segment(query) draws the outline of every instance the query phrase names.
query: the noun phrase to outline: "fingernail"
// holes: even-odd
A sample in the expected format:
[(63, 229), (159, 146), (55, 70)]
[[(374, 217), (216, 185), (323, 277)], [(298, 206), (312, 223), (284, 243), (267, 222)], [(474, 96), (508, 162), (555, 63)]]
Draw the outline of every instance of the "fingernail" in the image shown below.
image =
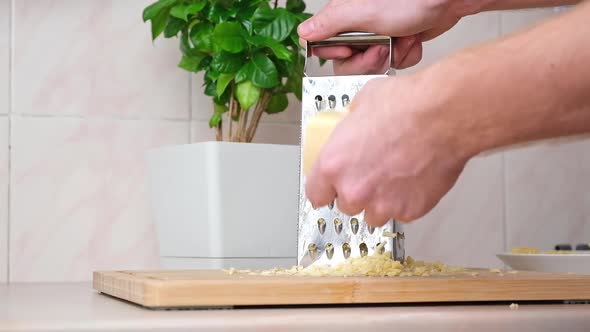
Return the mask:
[(314, 20), (309, 19), (301, 24), (298, 29), (299, 34), (303, 37), (312, 34), (315, 30), (315, 25), (313, 21)]

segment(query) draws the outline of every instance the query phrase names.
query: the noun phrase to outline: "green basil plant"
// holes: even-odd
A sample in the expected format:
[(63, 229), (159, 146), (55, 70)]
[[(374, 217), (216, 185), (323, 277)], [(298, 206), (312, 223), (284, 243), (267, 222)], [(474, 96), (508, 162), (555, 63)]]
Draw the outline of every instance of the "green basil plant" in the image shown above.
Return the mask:
[(204, 93), (213, 98), (213, 107), (209, 126), (215, 129), (217, 139), (238, 142), (251, 142), (256, 132), (260, 119), (264, 113), (271, 114), (283, 112), (288, 106), (288, 95), (292, 93), (301, 101), (301, 86), (305, 57), (299, 42), (297, 26), (312, 15), (304, 12), (306, 7), (304, 0), (287, 0), (284, 8), (279, 6), (276, 0), (158, 0), (143, 10), (143, 22), (151, 22), (151, 36), (153, 41), (162, 35), (166, 38), (178, 38), (182, 55), (178, 67), (190, 72), (204, 72)]

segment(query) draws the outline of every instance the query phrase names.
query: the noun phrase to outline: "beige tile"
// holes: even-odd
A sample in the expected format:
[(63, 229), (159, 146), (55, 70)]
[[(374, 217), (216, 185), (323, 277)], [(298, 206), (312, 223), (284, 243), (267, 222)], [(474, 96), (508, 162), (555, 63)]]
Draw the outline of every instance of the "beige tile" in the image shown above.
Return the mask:
[(9, 64), (10, 42), (10, 0), (0, 0), (0, 114), (7, 114), (9, 111)]
[[(276, 123), (261, 123), (258, 128), (253, 143), (279, 144), (284, 145), (299, 145), (300, 129), (299, 125)], [(208, 126), (208, 122), (200, 121), (194, 121), (191, 128), (192, 134), (192, 142), (198, 142), (215, 140), (215, 131)]]
[(399, 71), (403, 74), (412, 72), (434, 63), (447, 56), (459, 50), (479, 44), (493, 39), (499, 36), (499, 12), (487, 12), (471, 16), (466, 17), (460, 20), (458, 24), (451, 29), (440, 36), (430, 41), (424, 43), (423, 57), (421, 62), (417, 66)]
[(426, 217), (411, 224), (404, 226), (406, 237), (406, 254), (417, 259), (432, 261), (440, 261), (444, 263), (464, 266), (487, 267), (501, 267), (502, 263), (494, 256), (503, 250), (503, 237), (504, 233), (503, 216), (503, 166), (501, 153), (471, 160), (455, 186), (443, 199)]
[(560, 13), (564, 9), (558, 8), (534, 8), (532, 9), (528, 9), (508, 11), (503, 11), (501, 14), (501, 30), (502, 34), (510, 34), (533, 26), (548, 18)]
[(188, 74), (176, 66), (181, 56), (177, 40), (159, 40), (153, 45), (150, 36), (150, 25), (142, 22), (142, 11), (152, 0), (128, 0), (124, 1), (102, 0), (57, 0), (53, 1), (35, 0), (15, 0), (15, 45), (13, 70), (14, 102), (13, 114), (67, 114), (143, 118), (164, 118), (187, 119), (189, 115)]
[(188, 142), (188, 123), (179, 121), (117, 120), (84, 120), (73, 118), (33, 118), (15, 116), (12, 121), (10, 264), (10, 280), (15, 282), (52, 281), (90, 281), (92, 271), (102, 269), (156, 268), (158, 263), (158, 247), (148, 202), (144, 154), (148, 148)]
[(590, 243), (590, 139), (569, 142), (543, 143), (521, 148), (506, 152), (506, 202), (507, 244), (509, 248), (524, 245), (547, 249), (552, 249), (557, 243)]
[(9, 173), (8, 160), (9, 156), (8, 147), (8, 121), (7, 117), (0, 117), (0, 283), (7, 281), (8, 263), (8, 183)]

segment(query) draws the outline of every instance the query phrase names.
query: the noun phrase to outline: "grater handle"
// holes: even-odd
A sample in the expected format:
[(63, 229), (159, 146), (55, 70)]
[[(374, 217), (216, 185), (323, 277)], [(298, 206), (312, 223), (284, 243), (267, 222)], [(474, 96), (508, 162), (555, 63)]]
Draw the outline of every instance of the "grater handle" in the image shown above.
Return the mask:
[(394, 38), (389, 36), (379, 35), (373, 33), (357, 32), (351, 32), (347, 33), (343, 33), (325, 40), (319, 41), (306, 41), (306, 58), (304, 68), (304, 73), (307, 77), (307, 70), (308, 60), (313, 56), (312, 51), (313, 47), (322, 46), (345, 46), (360, 45), (364, 46), (373, 45), (389, 45), (389, 70), (392, 66), (392, 59)]

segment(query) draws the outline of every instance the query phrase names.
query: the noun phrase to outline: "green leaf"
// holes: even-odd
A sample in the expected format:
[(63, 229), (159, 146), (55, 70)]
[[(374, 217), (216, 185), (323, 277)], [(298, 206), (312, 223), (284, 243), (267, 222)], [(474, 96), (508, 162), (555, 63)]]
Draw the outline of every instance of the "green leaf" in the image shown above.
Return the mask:
[(256, 86), (250, 81), (245, 81), (237, 85), (236, 96), (239, 102), (242, 109), (247, 110), (251, 107), (257, 102), (261, 95), (261, 89)]
[(215, 27), (214, 34), (215, 43), (222, 49), (229, 52), (234, 53), (238, 53), (242, 51), (247, 47), (247, 43), (245, 39), (246, 32), (240, 24), (236, 22), (226, 22), (219, 24)]
[(259, 35), (255, 36), (250, 36), (246, 39), (251, 43), (256, 46), (261, 46), (270, 48), (275, 56), (280, 59), (290, 61), (292, 60), (292, 52), (283, 45), (275, 40), (271, 38)]
[(279, 15), (269, 23), (264, 25), (257, 30), (255, 26), (255, 32), (261, 35), (265, 36), (270, 37), (280, 42), (286, 39), (291, 33), (297, 24), (297, 20), (295, 16), (287, 11), (281, 8), (275, 10)]
[(190, 15), (194, 15), (201, 11), (206, 6), (207, 2), (206, 0), (198, 0), (197, 2), (187, 5), (178, 5), (173, 7), (170, 12), (170, 15), (188, 22), (188, 18)]
[(262, 53), (256, 53), (250, 63), (252, 64), (249, 70), (248, 75), (249, 80), (257, 86), (261, 88), (271, 88), (279, 84), (278, 76), (278, 72), (276, 67), (272, 60)]
[(164, 31), (164, 37), (166, 38), (170, 38), (174, 36), (177, 36), (184, 26), (185, 26), (186, 22), (180, 19), (173, 17), (169, 17), (168, 22)]
[(248, 79), (249, 74), (252, 69), (253, 64), (250, 62), (248, 62), (240, 68), (240, 70), (236, 73), (235, 80), (236, 83), (240, 83)]
[(269, 8), (271, 7), (264, 6), (260, 6), (262, 7), (257, 8), (253, 14), (251, 19), (253, 23), (256, 30), (263, 28), (265, 26), (274, 20), (277, 16), (277, 12)]
[(210, 128), (214, 128), (218, 126), (221, 123), (222, 119), (222, 113), (218, 112), (214, 112), (209, 121), (209, 126)]
[(217, 4), (215, 5), (214, 5), (209, 8), (209, 12), (207, 14), (207, 18), (211, 21), (217, 24), (224, 22), (229, 18), (231, 13), (225, 8), (224, 7)]
[(219, 52), (214, 54), (211, 64), (211, 68), (216, 71), (220, 73), (226, 73), (230, 74), (235, 73), (242, 67), (243, 63), (243, 57), (238, 54), (233, 54), (225, 52)]
[(199, 55), (191, 56), (183, 55), (183, 56), (181, 60), (178, 65), (178, 67), (179, 67), (190, 72), (196, 72), (200, 70), (200, 65), (203, 60), (206, 56), (202, 54), (197, 54)]
[(226, 105), (217, 103), (218, 102), (214, 102), (214, 112), (218, 113), (223, 114), (229, 111)]
[(152, 19), (151, 20), (151, 28), (152, 40), (156, 40), (158, 37), (164, 30), (167, 24), (168, 20), (168, 11), (166, 10), (162, 10), (157, 16)]
[(233, 79), (235, 75), (233, 74), (220, 74), (220, 75), (217, 80), (217, 86), (216, 84), (217, 92), (217, 96), (221, 96), (226, 90), (228, 86), (231, 82)]
[(212, 81), (205, 84), (205, 95), (212, 97), (216, 97), (216, 91), (217, 93), (216, 87), (216, 83)]
[(295, 74), (289, 78), (284, 86), (287, 91), (293, 93), (300, 102), (302, 99), (302, 75), (300, 74)]
[(286, 94), (275, 94), (270, 100), (268, 106), (266, 110), (266, 113), (270, 114), (279, 113), (285, 110), (288, 106), (288, 99)]
[(241, 23), (244, 28), (248, 33), (250, 35), (254, 34), (253, 33), (253, 25), (251, 21), (247, 20), (242, 20)]
[(143, 21), (146, 22), (149, 20), (153, 20), (160, 16), (162, 11), (167, 11), (171, 6), (175, 4), (177, 0), (159, 0), (145, 8), (143, 12)]
[(188, 32), (187, 34), (185, 30), (181, 32), (180, 45), (180, 49), (183, 55), (191, 56), (195, 55), (199, 53), (192, 46), (189, 41), (189, 37)]
[(304, 1), (302, 0), (287, 0), (286, 7), (288, 11), (295, 13), (301, 13), (305, 10), (306, 6)]
[(213, 52), (213, 40), (214, 26), (211, 24), (203, 22), (196, 25), (191, 29), (190, 34), (191, 41), (199, 51), (206, 52)]
[(206, 78), (210, 80), (211, 81), (216, 81), (219, 77), (221, 74), (218, 72), (214, 70), (210, 70), (206, 72)]
[(247, 63), (240, 69), (236, 75), (236, 83), (241, 83), (247, 79), (254, 83), (257, 86), (261, 88), (271, 88), (276, 86), (279, 84), (278, 71), (272, 60), (262, 53), (256, 53), (252, 60)]

